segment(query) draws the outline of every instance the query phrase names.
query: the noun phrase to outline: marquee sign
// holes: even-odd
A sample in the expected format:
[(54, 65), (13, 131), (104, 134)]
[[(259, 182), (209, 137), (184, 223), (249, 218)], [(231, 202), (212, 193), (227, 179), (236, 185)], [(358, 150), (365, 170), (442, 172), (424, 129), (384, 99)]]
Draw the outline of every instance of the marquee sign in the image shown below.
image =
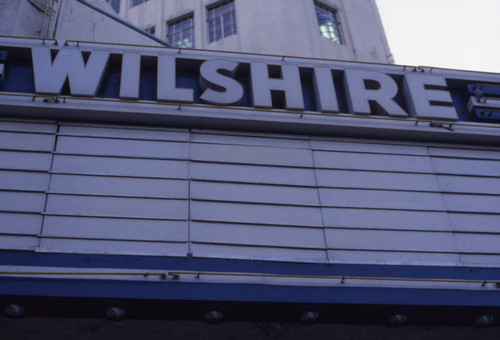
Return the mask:
[(500, 123), (500, 75), (400, 66), (220, 52), (69, 42), (60, 47), (57, 42), (7, 38), (0, 38), (0, 102), (10, 95), (33, 95), (34, 99), (51, 95), (56, 103), (61, 99), (82, 98), (110, 103), (127, 103), (131, 108), (134, 104), (163, 103), (204, 107), (222, 107), (264, 110), (268, 112), (283, 112), (329, 116), (381, 118), (415, 121), (426, 121), (452, 125), (458, 122)]

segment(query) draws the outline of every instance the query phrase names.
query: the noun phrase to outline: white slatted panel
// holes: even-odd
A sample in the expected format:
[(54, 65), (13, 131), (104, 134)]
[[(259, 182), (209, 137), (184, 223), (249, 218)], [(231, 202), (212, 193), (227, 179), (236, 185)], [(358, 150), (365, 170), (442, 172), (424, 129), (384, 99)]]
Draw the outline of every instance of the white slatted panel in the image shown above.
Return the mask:
[(188, 187), (187, 180), (175, 179), (137, 178), (102, 176), (94, 176), (88, 175), (84, 176), (78, 175), (68, 175), (54, 174), (51, 180), (51, 193), (66, 194), (76, 194), (106, 196), (120, 196), (142, 198), (142, 197), (159, 198), (184, 199), (188, 199)]
[(200, 182), (194, 180), (191, 184), (191, 199), (215, 201), (234, 202), (243, 202), (264, 203), (284, 205), (315, 206), (319, 205), (317, 190), (313, 188), (294, 187), (250, 184), (220, 183)]
[(369, 190), (361, 189), (319, 189), (321, 198), (322, 205), (326, 207), (366, 208), (371, 209), (399, 209), (408, 210), (441, 211), (445, 210), (441, 195), (436, 193), (397, 191)]
[(53, 167), (53, 173), (47, 201), (43, 233), (40, 247), (43, 251), (147, 254), (186, 256), (188, 249), (188, 202), (189, 188), (188, 182), (189, 134), (186, 130), (143, 128), (127, 128), (112, 126), (84, 125), (69, 124), (61, 126)]
[(329, 227), (347, 227), (358, 228), (381, 229), (437, 230), (446, 231), (451, 231), (449, 224), (447, 212), (425, 211), (397, 210), (375, 209), (327, 208), (323, 209), (325, 225)]
[(42, 241), (43, 250), (47, 251), (56, 252), (85, 253), (120, 254), (160, 255), (169, 256), (185, 256), (188, 250), (187, 243), (183, 242), (176, 243), (172, 242), (151, 242), (112, 240), (86, 239), (77, 239), (44, 237)]
[(430, 158), (426, 156), (407, 156), (401, 155), (362, 153), (336, 152), (314, 151), (315, 163), (318, 168), (333, 169), (344, 169), (355, 170), (378, 171), (401, 172), (412, 173), (433, 173), (433, 168)]
[(39, 244), (38, 236), (42, 227), (42, 214), (44, 209), (49, 179), (49, 171), (51, 166), (52, 154), (55, 142), (56, 124), (51, 124), (5, 121), (0, 121), (0, 249), (35, 249)]
[(122, 127), (124, 126), (104, 125), (88, 125), (66, 123), (66, 124), (61, 126), (59, 130), (61, 135), (73, 136), (92, 137), (115, 138), (125, 139), (144, 140), (171, 141), (189, 141), (189, 137), (188, 130), (182, 129), (160, 129), (141, 127), (130, 126)]
[(191, 201), (191, 219), (198, 221), (209, 221), (238, 223), (267, 224), (310, 227), (322, 227), (321, 213), (319, 208), (307, 207), (285, 206), (261, 204), (231, 203), (227, 203), (200, 201)]
[(322, 262), (327, 261), (319, 197), (317, 192), (312, 153), (309, 146), (309, 140), (303, 137), (253, 135), (248, 133), (225, 133), (221, 134), (204, 132), (192, 134), (191, 156), (193, 161), (191, 165), (191, 175), (193, 179), (191, 183), (191, 218), (193, 222), (191, 230), (193, 256), (259, 259), (264, 259), (285, 261)]
[(464, 266), (500, 266), (500, 155), (500, 148), (471, 146), (457, 147), (450, 146), (442, 147), (430, 147), (429, 151), (433, 156), (436, 172), (440, 173), (438, 180), (444, 192), (443, 196), (446, 207), (449, 211), (449, 222), (451, 227), (455, 232), (454, 236), (461, 262)]
[(150, 219), (146, 220), (142, 219), (113, 218), (72, 216), (48, 216), (45, 218), (44, 231), (44, 236), (93, 239), (107, 239), (128, 240), (151, 241), (176, 242), (185, 242), (187, 238), (187, 234), (188, 230), (184, 221), (167, 221)]
[[(307, 262), (456, 265), (499, 266), (500, 259), (500, 148), (491, 147), (297, 136), (244, 132), (210, 131), (94, 125), (64, 124), (60, 126), (56, 153), (51, 160), (56, 125), (4, 122), (0, 127), (0, 217), (2, 221), (0, 246), (6, 248), (32, 249), (37, 247), (43, 211), (46, 207), (40, 250), (50, 251), (184, 256), (190, 251), (193, 256)], [(52, 161), (51, 184), (47, 186)]]
[(49, 171), (52, 155), (49, 153), (23, 152), (19, 151), (6, 151), (0, 150), (0, 158), (1, 162), (0, 167), (3, 170), (16, 170), (39, 171)]
[(443, 192), (454, 193), (476, 193), (489, 194), (500, 195), (500, 181), (490, 178), (486, 177), (466, 176), (453, 176), (439, 175), (438, 177), (439, 185)]
[(202, 161), (222, 163), (231, 163), (269, 165), (277, 165), (295, 167), (312, 167), (312, 154), (310, 150), (270, 147), (263, 147), (232, 145), (208, 144), (193, 144), (191, 150), (191, 159), (197, 161)]
[(369, 264), (383, 264), (406, 265), (430, 265), (455, 266), (462, 263), (461, 258), (457, 253), (441, 253), (437, 252), (433, 253), (429, 252), (415, 252), (387, 251), (382, 253), (381, 251), (349, 250), (329, 250), (329, 255), (332, 263), (346, 263)]
[(138, 177), (157, 178), (172, 178), (174, 179), (187, 178), (188, 170), (188, 166), (187, 161), (175, 161), (152, 159), (117, 158), (105, 157), (81, 156), (65, 155), (55, 155), (53, 169), (54, 173), (68, 174), (101, 175)]
[(80, 137), (60, 136), (58, 143), (57, 153), (66, 154), (77, 154), (97, 156), (107, 156), (128, 157), (145, 158), (168, 159), (187, 159), (187, 150), (188, 146), (186, 143), (134, 140), (88, 137)]
[(196, 162), (191, 165), (191, 178), (198, 180), (225, 181), (247, 183), (276, 184), (298, 186), (310, 186), (314, 187), (316, 184), (314, 173), (311, 169), (267, 166), (262, 166), (209, 163), (204, 163)]
[(345, 170), (329, 170), (319, 169), (316, 172), (319, 187), (352, 188), (380, 189), (391, 190), (422, 191), (431, 192), (440, 192), (438, 183), (434, 174), (425, 174), (403, 173), (367, 171)]
[[(433, 160), (435, 171), (440, 174), (466, 175), (471, 176), (483, 176), (500, 177), (500, 162), (495, 160), (472, 159), (456, 158), (434, 157)], [(472, 153), (475, 151), (469, 151)]]

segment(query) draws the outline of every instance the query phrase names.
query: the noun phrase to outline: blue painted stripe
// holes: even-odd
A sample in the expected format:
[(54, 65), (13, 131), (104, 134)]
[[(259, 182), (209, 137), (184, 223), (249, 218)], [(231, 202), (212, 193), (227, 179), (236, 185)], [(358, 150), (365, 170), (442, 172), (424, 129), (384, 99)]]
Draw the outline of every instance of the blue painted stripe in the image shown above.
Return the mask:
[(294, 275), (363, 276), (368, 277), (390, 277), (413, 278), (446, 279), (482, 280), (500, 280), (500, 268), (455, 267), (433, 266), (381, 265), (332, 264), (297, 263), (249, 260), (215, 259), (187, 257), (170, 257), (119, 255), (71, 254), (39, 253), (24, 251), (0, 251), (0, 265), (34, 266), (47, 267), (103, 268), (154, 270), (216, 271), (224, 272), (259, 273)]
[(221, 284), (170, 282), (144, 282), (96, 280), (51, 279), (17, 278), (1, 278), (0, 283), (0, 295), (31, 296), (96, 298), (111, 299), (124, 299), (128, 298), (139, 299), (170, 300), (252, 302), (316, 303), (325, 304), (356, 304), (381, 305), (458, 306), (500, 306), (500, 291), (491, 291), (424, 289), (364, 288), (342, 287), (321, 287), (283, 286), (252, 284)]

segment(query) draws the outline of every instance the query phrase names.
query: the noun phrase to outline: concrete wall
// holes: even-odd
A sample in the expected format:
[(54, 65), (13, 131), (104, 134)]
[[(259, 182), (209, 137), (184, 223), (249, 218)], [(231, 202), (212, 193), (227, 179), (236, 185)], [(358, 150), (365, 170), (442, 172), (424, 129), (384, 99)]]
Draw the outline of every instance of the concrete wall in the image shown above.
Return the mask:
[(46, 35), (46, 31), (50, 14), (46, 16), (46, 21), (42, 27), (45, 7), (43, 6), (37, 6), (32, 2), (28, 0), (18, 0), (14, 1), (8, 0), (0, 0), (0, 35), (13, 36), (41, 37)]
[[(106, 42), (130, 44), (159, 45), (159, 44), (141, 33), (137, 32), (114, 20), (74, 0), (65, 0), (61, 6), (61, 13), (55, 36), (59, 40), (77, 40), (99, 42)], [(107, 9), (110, 14), (114, 13), (109, 4), (103, 1), (98, 1), (99, 5)]]
[[(51, 11), (52, 0), (21, 0), (17, 1), (3, 0), (0, 3), (0, 35), (51, 38), (63, 41), (73, 40), (152, 45), (159, 45), (158, 43), (145, 35), (132, 29), (121, 23), (75, 0), (61, 0), (54, 3), (54, 10)], [(87, 3), (105, 11), (113, 16), (114, 12), (108, 3), (102, 0), (87, 0)]]
[(388, 46), (376, 5), (373, 0), (325, 0), (320, 2), (337, 10), (344, 41), (342, 45), (334, 43), (320, 34), (313, 1), (295, 0), (235, 0), (236, 19), (238, 34), (210, 43), (208, 39), (207, 15), (206, 6), (217, 2), (213, 0), (175, 0), (171, 1), (151, 0), (132, 8), (129, 0), (122, 0), (120, 14), (145, 29), (155, 25), (157, 37), (167, 39), (167, 22), (180, 16), (190, 13), (194, 13), (195, 31), (195, 48), (310, 57), (364, 61), (387, 63), (393, 61)]

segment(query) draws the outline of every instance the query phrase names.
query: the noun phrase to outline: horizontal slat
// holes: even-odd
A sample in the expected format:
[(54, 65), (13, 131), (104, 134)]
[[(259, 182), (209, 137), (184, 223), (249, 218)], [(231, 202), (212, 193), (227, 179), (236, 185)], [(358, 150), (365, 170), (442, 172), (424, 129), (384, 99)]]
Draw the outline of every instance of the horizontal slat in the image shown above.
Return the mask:
[(42, 238), (40, 248), (36, 251), (43, 252), (83, 253), (110, 254), (127, 254), (150, 255), (181, 256), (186, 257), (188, 247), (186, 243), (143, 242), (133, 241), (80, 240), (74, 239)]
[(17, 192), (4, 191), (0, 191), (0, 210), (4, 211), (21, 212), (42, 212), (44, 208), (45, 198), (45, 194), (41, 193)]
[(270, 246), (309, 248), (316, 248), (323, 249), (325, 245), (322, 228), (304, 228), (277, 226), (244, 225), (232, 224), (208, 223), (191, 222), (191, 237), (193, 242), (221, 244), (247, 245)]
[(56, 124), (34, 123), (28, 121), (24, 122), (0, 121), (0, 131), (8, 131), (31, 132), (50, 133), (54, 133), (58, 130)]
[(42, 215), (38, 214), (7, 213), (0, 213), (0, 233), (13, 234), (39, 235), (42, 225)]
[(189, 141), (189, 133), (187, 130), (179, 129), (139, 129), (132, 127), (122, 128), (124, 127), (104, 126), (87, 126), (62, 125), (58, 134), (62, 135), (85, 136), (90, 137), (108, 137), (112, 138), (135, 139), (157, 140), (164, 141)]
[(500, 255), (488, 255), (482, 254), (478, 255), (470, 254), (461, 254), (460, 256), (461, 262), (463, 266), (474, 267), (490, 267), (496, 269), (500, 267)]
[(245, 146), (228, 145), (206, 144), (191, 144), (191, 159), (196, 160), (233, 163), (251, 164), (272, 165), (311, 167), (313, 163), (312, 160), (312, 154), (310, 150), (265, 147)]
[[(490, 213), (495, 213), (500, 215), (500, 196), (487, 196), (451, 194), (445, 194), (444, 197), (446, 205), (450, 211), (454, 211), (467, 212)], [(499, 220), (499, 226), (500, 224), (500, 218)]]
[(142, 219), (134, 220), (106, 218), (93, 218), (77, 217), (55, 216), (46, 216), (44, 221), (43, 236), (48, 237), (52, 236), (57, 237), (106, 239), (148, 241), (153, 241), (188, 242), (188, 221), (163, 221)]
[(306, 149), (310, 148), (308, 139), (269, 138), (254, 136), (250, 136), (246, 135), (242, 136), (222, 134), (211, 134), (193, 133), (191, 140), (192, 142), (209, 143), (221, 144), (238, 145), (259, 146), (278, 147), (289, 148)]
[(444, 192), (470, 193), (487, 194), (495, 194), (500, 195), (500, 177), (496, 178), (491, 177), (455, 176), (448, 176), (441, 175), (437, 176), (440, 186)]
[(453, 230), (465, 232), (485, 232), (500, 233), (500, 215), (488, 214), (459, 213), (458, 213), (449, 213), (448, 216)]
[(320, 168), (335, 169), (365, 170), (380, 171), (395, 171), (404, 172), (427, 173), (433, 173), (432, 165), (429, 157), (419, 156), (411, 156), (391, 155), (375, 154), (332, 152), (316, 151), (314, 153), (316, 167)]
[(0, 169), (28, 170), (40, 170), (49, 171), (51, 163), (52, 155), (48, 153), (25, 152), (5, 151), (0, 151)]
[(188, 202), (184, 200), (143, 199), (129, 198), (92, 197), (86, 196), (53, 195), (49, 195), (46, 209), (49, 214), (54, 214), (102, 217), (109, 216), (149, 218), (181, 219), (187, 219)]
[(89, 155), (100, 155), (109, 156), (149, 158), (168, 159), (188, 159), (188, 144), (180, 142), (147, 141), (139, 140), (125, 140), (117, 139), (97, 138), (77, 137), (61, 136), (58, 141), (57, 150), (55, 150), (59, 153)]
[(462, 233), (455, 233), (454, 236), (457, 246), (459, 252), (464, 253), (489, 253), (496, 254), (500, 256), (500, 234), (484, 234)]
[(434, 156), (465, 158), (491, 160), (500, 160), (500, 150), (469, 149), (449, 148), (429, 147), (429, 153)]
[(314, 169), (259, 166), (247, 165), (223, 164), (214, 164), (193, 162), (190, 166), (190, 170), (191, 178), (198, 179), (220, 181), (227, 181), (253, 183), (293, 185), (310, 186), (315, 186)]
[(33, 250), (38, 247), (39, 242), (38, 238), (33, 236), (18, 236), (4, 235), (0, 235), (0, 249), (11, 250)]
[(266, 247), (232, 246), (208, 244), (193, 243), (191, 249), (193, 256), (197, 257), (220, 258), (242, 259), (251, 260), (283, 261), (296, 262), (327, 263), (326, 251), (322, 250)]
[(329, 249), (349, 249), (354, 251), (359, 250), (399, 251), (430, 252), (456, 252), (456, 247), (454, 243), (452, 234), (444, 232), (401, 231), (397, 230), (366, 230), (344, 229), (326, 229), (327, 244)]
[(392, 252), (370, 251), (355, 251), (329, 250), (328, 253), (330, 258), (330, 262), (335, 263), (347, 263), (370, 264), (383, 264), (406, 265), (419, 265), (442, 266), (461, 266), (462, 264), (458, 254), (444, 253), (429, 253), (407, 252)]
[(40, 151), (51, 152), (54, 147), (55, 135), (44, 134), (26, 133), (4, 132), (0, 132), (0, 149), (7, 150), (19, 150)]
[(440, 174), (455, 174), (462, 175), (483, 176), (487, 176), (500, 177), (500, 162), (496, 161), (461, 159), (441, 158), (433, 157), (432, 159), (436, 172)]
[(323, 208), (323, 215), (326, 226), (339, 227), (390, 229), (430, 230), (435, 230), (450, 231), (447, 214), (446, 212), (403, 211), (391, 210), (345, 209), (341, 208)]
[(54, 158), (53, 171), (60, 173), (87, 174), (123, 176), (151, 177), (162, 178), (176, 178), (183, 179), (187, 178), (188, 172), (187, 162), (183, 161), (172, 161), (160, 160), (138, 159), (114, 158), (98, 157), (55, 155)]
[(383, 154), (417, 155), (426, 156), (428, 155), (426, 146), (424, 145), (419, 146), (407, 145), (402, 145), (394, 143), (375, 143), (362, 140), (358, 142), (332, 141), (316, 140), (312, 139), (311, 144), (313, 150), (337, 151), (346, 152), (378, 153)]
[(184, 180), (148, 179), (96, 176), (58, 175), (56, 174), (51, 177), (51, 183), (50, 192), (55, 193), (88, 194), (93, 195), (124, 196), (129, 196), (151, 198), (180, 198), (187, 199), (188, 195), (188, 181)]
[(268, 203), (279, 204), (310, 205), (316, 206), (319, 205), (318, 194), (317, 189), (309, 188), (285, 187), (250, 184), (217, 183), (191, 181), (191, 198), (196, 199), (241, 202)]
[(252, 204), (222, 203), (192, 201), (191, 206), (191, 216), (192, 220), (224, 222), (237, 222), (259, 224), (267, 224), (297, 226), (322, 226), (321, 212), (320, 208), (279, 206), (275, 206)]
[(357, 208), (399, 209), (423, 210), (434, 211), (441, 211), (446, 210), (440, 193), (435, 193), (408, 192), (400, 191), (363, 190), (348, 189), (319, 189), (322, 206)]
[(0, 189), (18, 190), (39, 191), (44, 191), (48, 189), (49, 174), (47, 173), (34, 172), (14, 171), (0, 171)]
[(366, 171), (340, 170), (322, 170), (320, 169), (316, 171), (318, 185), (322, 187), (351, 188), (385, 189), (396, 190), (405, 190), (426, 191), (441, 192), (435, 175), (431, 174), (412, 174)]

